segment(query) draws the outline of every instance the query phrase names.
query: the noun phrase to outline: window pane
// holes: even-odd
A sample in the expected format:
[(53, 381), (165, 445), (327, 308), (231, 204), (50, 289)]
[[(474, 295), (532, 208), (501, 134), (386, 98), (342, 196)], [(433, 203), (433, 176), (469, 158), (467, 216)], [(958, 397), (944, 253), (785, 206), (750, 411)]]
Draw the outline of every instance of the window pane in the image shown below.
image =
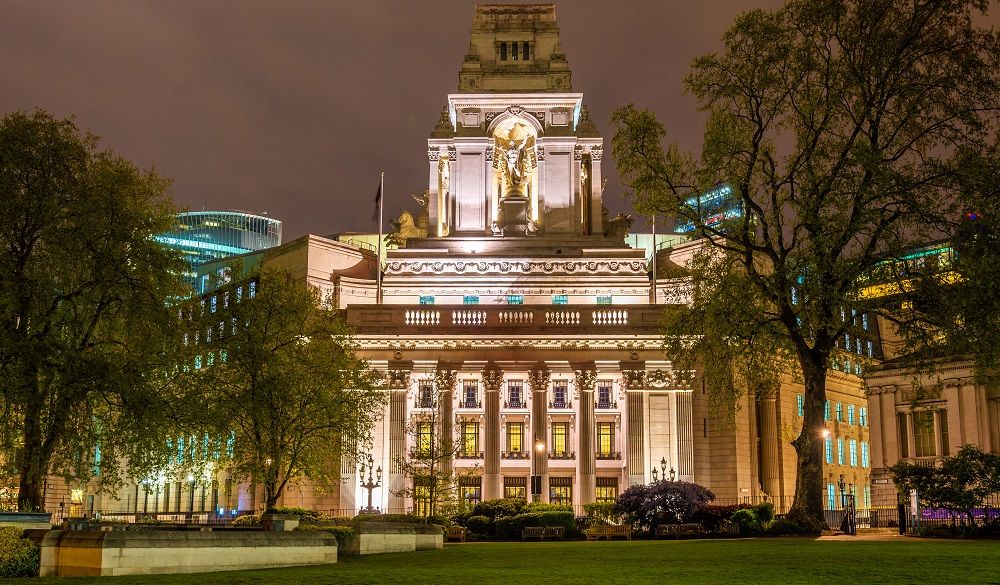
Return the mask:
[(928, 457), (936, 455), (934, 428), (934, 411), (921, 411), (913, 414), (914, 429), (915, 457)]
[(897, 413), (898, 439), (900, 458), (909, 458), (908, 438), (907, 417), (906, 413)]

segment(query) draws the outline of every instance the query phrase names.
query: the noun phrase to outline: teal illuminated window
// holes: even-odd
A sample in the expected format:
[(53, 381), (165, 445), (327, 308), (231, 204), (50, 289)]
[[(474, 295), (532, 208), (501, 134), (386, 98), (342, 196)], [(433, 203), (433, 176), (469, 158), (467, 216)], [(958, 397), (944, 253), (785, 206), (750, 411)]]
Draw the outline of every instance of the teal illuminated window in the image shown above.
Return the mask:
[(568, 295), (552, 295), (552, 304), (557, 305), (564, 305), (568, 304)]
[(850, 464), (852, 467), (856, 467), (858, 463), (857, 442), (855, 439), (850, 439), (849, 446)]
[(825, 438), (825, 453), (826, 463), (832, 464), (833, 460), (832, 451), (832, 440), (829, 438)]
[(867, 407), (859, 407), (859, 422), (860, 426), (868, 426)]
[(804, 416), (804, 397), (801, 393), (796, 395), (797, 403), (797, 415), (800, 417)]
[(837, 448), (838, 464), (843, 465), (845, 461), (844, 460), (844, 443), (842, 438), (837, 438)]
[(824, 410), (824, 420), (829, 421), (830, 419), (830, 402), (826, 400)]
[(868, 468), (870, 463), (869, 443), (862, 441), (861, 444), (861, 466), (864, 468)]
[(424, 305), (433, 305), (435, 301), (435, 297), (431, 295), (423, 295), (419, 297), (419, 304)]
[(475, 295), (465, 295), (463, 298), (463, 304), (468, 305), (475, 305), (479, 304), (479, 296)]
[(838, 422), (842, 422), (843, 420), (843, 412), (842, 403), (838, 402), (836, 404), (836, 421)]
[(609, 305), (613, 304), (611, 295), (604, 296), (597, 296), (597, 305)]
[(828, 483), (827, 488), (827, 509), (831, 510), (836, 509), (836, 494), (835, 487), (833, 483)]
[(852, 425), (855, 423), (855, 406), (853, 405), (848, 405), (848, 423)]
[(523, 305), (524, 301), (523, 295), (517, 294), (511, 294), (506, 296), (506, 301), (508, 305)]

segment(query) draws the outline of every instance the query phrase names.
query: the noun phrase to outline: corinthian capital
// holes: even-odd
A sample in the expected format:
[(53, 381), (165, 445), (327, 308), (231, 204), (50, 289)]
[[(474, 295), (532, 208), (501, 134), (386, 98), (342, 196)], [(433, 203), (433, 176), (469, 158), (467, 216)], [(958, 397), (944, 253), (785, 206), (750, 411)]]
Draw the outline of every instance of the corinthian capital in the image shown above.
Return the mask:
[(504, 371), (497, 367), (495, 363), (491, 361), (486, 364), (485, 370), (484, 368), (481, 373), (486, 392), (498, 392), (503, 382), (504, 375)]

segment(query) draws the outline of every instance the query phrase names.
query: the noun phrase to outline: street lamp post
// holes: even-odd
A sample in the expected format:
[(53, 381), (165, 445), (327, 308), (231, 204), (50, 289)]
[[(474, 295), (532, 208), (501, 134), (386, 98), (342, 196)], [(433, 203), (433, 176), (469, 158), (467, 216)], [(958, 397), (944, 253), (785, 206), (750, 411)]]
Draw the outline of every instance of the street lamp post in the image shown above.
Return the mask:
[[(369, 454), (367, 460), (367, 468), (368, 474), (366, 479), (365, 477), (366, 463), (363, 461), (360, 467), (360, 485), (367, 490), (367, 507), (361, 510), (361, 513), (370, 514), (376, 514), (381, 513), (379, 509), (373, 506), (372, 497), (373, 490), (381, 486), (382, 474), (382, 470), (381, 466), (374, 470), (374, 463), (373, 456)], [(373, 471), (376, 473), (373, 479)]]
[(536, 503), (540, 502), (541, 496), (541, 476), (539, 472), (539, 458), (546, 448), (544, 441), (538, 440), (535, 444), (535, 455), (532, 460), (531, 492), (532, 502)]
[(848, 487), (853, 488), (853, 484), (846, 483), (844, 474), (841, 474), (837, 484), (841, 494), (841, 501), (844, 512), (841, 528), (842, 532), (852, 535), (856, 535), (855, 509), (853, 493), (848, 493)]
[(671, 465), (668, 472), (666, 459), (662, 456), (660, 463), (660, 473), (658, 474), (655, 466), (651, 471), (654, 483), (661, 481), (670, 481), (672, 482), (676, 480), (676, 471)]

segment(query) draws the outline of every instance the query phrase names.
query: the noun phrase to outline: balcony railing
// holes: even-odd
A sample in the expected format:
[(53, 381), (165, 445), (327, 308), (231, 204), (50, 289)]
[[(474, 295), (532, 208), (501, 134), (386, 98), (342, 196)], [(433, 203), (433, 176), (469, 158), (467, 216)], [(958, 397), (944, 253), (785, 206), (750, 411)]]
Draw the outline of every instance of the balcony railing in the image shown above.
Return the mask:
[(596, 331), (618, 329), (633, 330), (647, 328), (651, 331), (658, 331), (662, 306), (652, 305), (626, 305), (618, 306), (596, 305), (573, 305), (560, 307), (549, 305), (525, 305), (514, 307), (507, 305), (481, 305), (474, 308), (462, 305), (360, 305), (350, 307), (348, 311), (348, 324), (361, 331), (369, 328), (386, 329), (397, 329), (409, 327), (453, 328), (461, 330), (535, 328), (555, 327), (590, 328)]
[(480, 400), (462, 399), (459, 404), (459, 408), (474, 409), (478, 409), (482, 408), (482, 403)]
[(597, 460), (617, 460), (621, 459), (621, 452), (597, 452), (595, 455)]
[(430, 399), (416, 399), (414, 402), (414, 409), (430, 409), (435, 408), (434, 400)]
[(525, 451), (503, 451), (500, 456), (504, 459), (528, 459), (529, 453)]
[(597, 401), (595, 407), (600, 410), (618, 409), (617, 403), (613, 401)]
[(572, 401), (567, 399), (555, 399), (550, 401), (548, 405), (550, 409), (572, 409)]
[(504, 401), (504, 409), (523, 409), (527, 408), (526, 401), (522, 400), (518, 400), (514, 401)]
[(562, 460), (571, 460), (575, 459), (575, 452), (569, 451), (549, 451), (549, 459)]

